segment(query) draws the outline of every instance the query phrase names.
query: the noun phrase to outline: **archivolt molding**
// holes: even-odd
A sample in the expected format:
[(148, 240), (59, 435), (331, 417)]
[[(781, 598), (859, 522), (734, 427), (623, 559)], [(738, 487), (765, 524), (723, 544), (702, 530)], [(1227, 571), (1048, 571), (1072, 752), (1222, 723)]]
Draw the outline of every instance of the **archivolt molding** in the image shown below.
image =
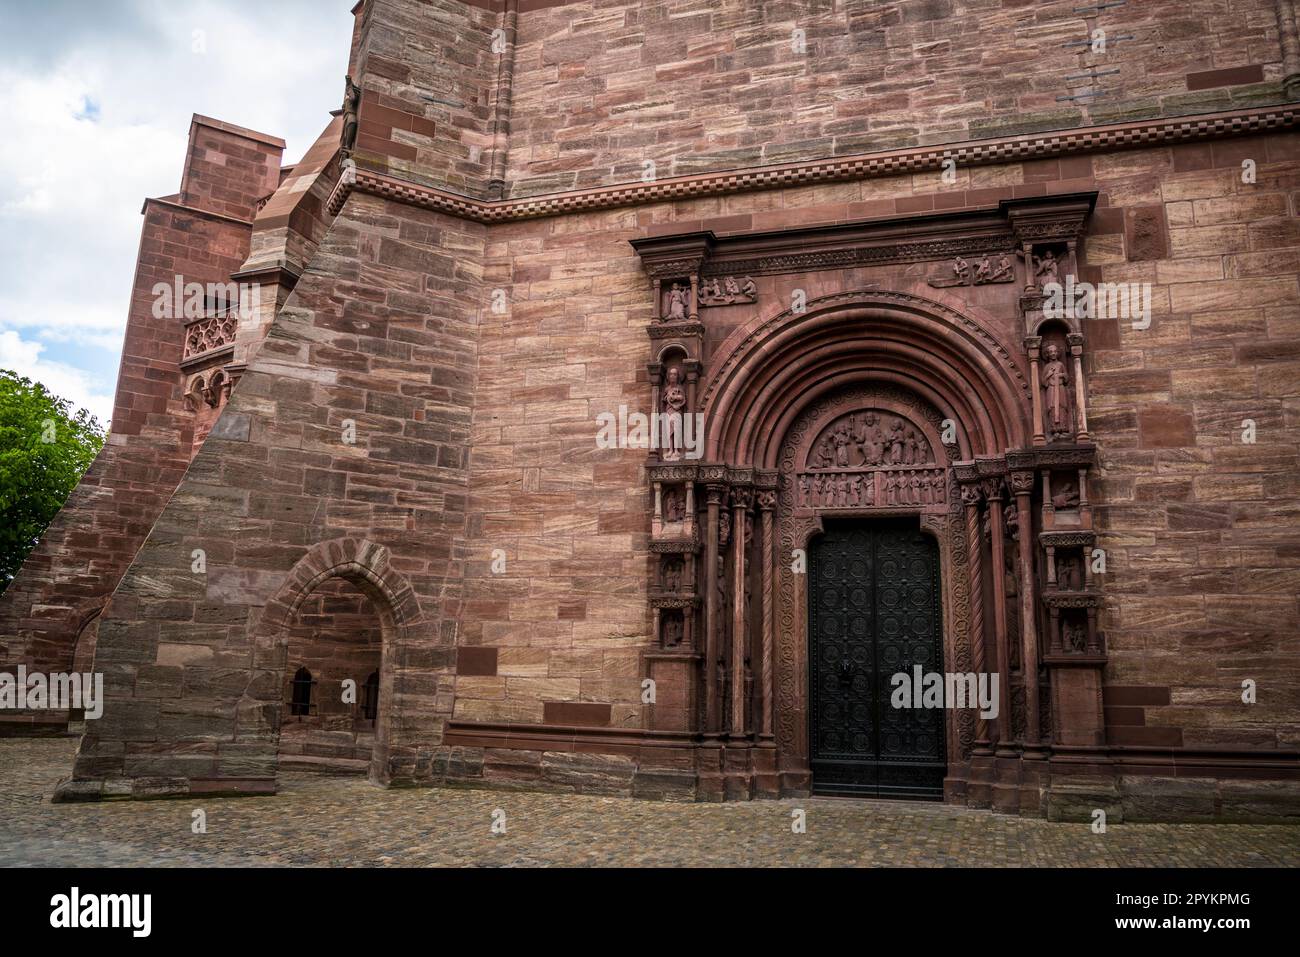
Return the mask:
[(283, 636), (304, 601), (324, 582), (333, 577), (343, 578), (353, 583), (376, 602), (377, 610), (394, 638), (403, 637), (419, 616), (419, 603), (409, 582), (390, 566), (390, 556), (387, 548), (364, 539), (343, 538), (317, 544), (295, 565), (274, 597), (265, 605), (257, 632), (259, 638), (274, 640)]
[[(1007, 347), (988, 331), (986, 324), (940, 301), (901, 291), (854, 290), (810, 300), (802, 312), (789, 309), (767, 319), (758, 319), (732, 333), (710, 363), (712, 373), (701, 389), (698, 408), (705, 416), (706, 458), (722, 460), (733, 454), (740, 457), (732, 464), (751, 464), (752, 449), (731, 447), (740, 428), (751, 437), (768, 423), (750, 409), (740, 416), (737, 409), (752, 377), (771, 374), (774, 364), (785, 378), (778, 397), (768, 393), (779, 391), (772, 385), (751, 404), (762, 411), (791, 395), (793, 377), (809, 372), (839, 378), (856, 373), (863, 378), (893, 379), (913, 391), (930, 391), (927, 397), (946, 413), (964, 404), (972, 409), (970, 391), (983, 395), (995, 408), (983, 410), (1000, 422), (1000, 436), (986, 436), (982, 454), (995, 454), (1024, 444), (1026, 423), (1031, 402), (1029, 382)], [(842, 342), (818, 342), (824, 352), (812, 351), (810, 332), (829, 330), (837, 326), (846, 331)], [(909, 332), (947, 345), (946, 356), (907, 340)], [(860, 325), (867, 348), (853, 348), (851, 339)], [(871, 337), (882, 330), (894, 334), (888, 341)], [(883, 322), (878, 330), (869, 329), (871, 322)], [(889, 371), (892, 364), (907, 374)], [(969, 420), (964, 424), (969, 431), (976, 425)], [(996, 438), (1000, 448), (989, 447)]]

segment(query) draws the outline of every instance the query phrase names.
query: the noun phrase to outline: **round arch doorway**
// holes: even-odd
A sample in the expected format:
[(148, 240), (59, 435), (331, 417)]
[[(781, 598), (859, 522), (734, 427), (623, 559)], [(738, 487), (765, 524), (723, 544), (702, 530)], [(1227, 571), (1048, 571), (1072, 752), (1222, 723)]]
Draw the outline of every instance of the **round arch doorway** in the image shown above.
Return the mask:
[(939, 551), (934, 538), (922, 531), (918, 517), (830, 519), (810, 545), (808, 647), (809, 703), (809, 760), (813, 793), (942, 800), (947, 764), (944, 708), (926, 707), (923, 697), (910, 694), (917, 675), (943, 674), (943, 638)]

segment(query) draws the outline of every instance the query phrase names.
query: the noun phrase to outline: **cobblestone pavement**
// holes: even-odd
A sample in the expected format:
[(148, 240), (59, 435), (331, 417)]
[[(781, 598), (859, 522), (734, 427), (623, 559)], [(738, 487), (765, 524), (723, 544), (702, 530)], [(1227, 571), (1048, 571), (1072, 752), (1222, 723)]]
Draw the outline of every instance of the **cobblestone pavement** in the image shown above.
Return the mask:
[[(1086, 824), (1055, 824), (933, 804), (825, 799), (719, 804), (669, 804), (619, 798), (459, 789), (383, 790), (358, 778), (286, 773), (276, 797), (59, 805), (48, 803), (54, 786), (68, 771), (76, 742), (66, 739), (0, 740), (0, 866), (261, 866), (294, 865), (444, 866), (618, 865), (623, 866), (1003, 866), (1224, 866), (1300, 864), (1300, 827), (1265, 825), (1116, 825), (1096, 836)], [(207, 834), (192, 834), (191, 814), (198, 807), (207, 813)], [(807, 833), (792, 833), (792, 810), (807, 811)], [(492, 834), (493, 813), (504, 810), (506, 834)]]

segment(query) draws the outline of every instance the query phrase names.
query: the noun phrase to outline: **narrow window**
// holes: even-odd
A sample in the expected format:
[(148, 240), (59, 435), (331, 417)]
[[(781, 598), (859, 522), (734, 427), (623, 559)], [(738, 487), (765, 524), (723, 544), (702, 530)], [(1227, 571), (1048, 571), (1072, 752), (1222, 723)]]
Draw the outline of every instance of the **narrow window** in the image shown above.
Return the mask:
[(379, 691), (379, 675), (377, 671), (370, 674), (364, 685), (363, 706), (363, 715), (366, 720), (375, 720), (377, 716)]
[(310, 714), (313, 681), (311, 673), (307, 668), (301, 667), (295, 674), (292, 684), (292, 692), (290, 713), (294, 716), (306, 716)]

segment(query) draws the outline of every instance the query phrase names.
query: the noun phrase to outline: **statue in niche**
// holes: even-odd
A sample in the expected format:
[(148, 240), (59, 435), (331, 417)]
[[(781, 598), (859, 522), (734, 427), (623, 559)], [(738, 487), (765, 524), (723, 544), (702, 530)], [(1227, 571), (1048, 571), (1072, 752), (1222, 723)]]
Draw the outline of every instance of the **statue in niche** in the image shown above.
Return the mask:
[(811, 484), (809, 477), (805, 475), (799, 477), (798, 482), (799, 495), (798, 496), (798, 503), (799, 507), (803, 507), (807, 505), (809, 497)]
[(685, 321), (687, 317), (686, 306), (687, 293), (680, 283), (673, 283), (668, 294), (668, 300), (669, 306), (665, 318), (666, 322)]
[(685, 497), (683, 492), (674, 488), (670, 488), (664, 493), (663, 508), (663, 518), (666, 523), (675, 523), (684, 521), (686, 517)]
[(1018, 540), (1019, 528), (1019, 511), (1016, 504), (1014, 502), (1006, 504), (1003, 508), (1003, 515), (1004, 527), (1007, 539), (1013, 541)]
[(1087, 635), (1086, 628), (1080, 623), (1076, 621), (1066, 621), (1063, 626), (1063, 643), (1066, 650), (1075, 653), (1082, 653), (1086, 647)]
[(1006, 604), (1005, 609), (1006, 627), (1009, 643), (1012, 648), (1018, 648), (1020, 635), (1020, 616), (1019, 583), (1015, 568), (1015, 561), (1010, 550), (1006, 550), (1004, 554), (1003, 585)]
[(1035, 281), (1040, 289), (1045, 285), (1051, 283), (1059, 283), (1059, 262), (1054, 252), (1050, 248), (1040, 257), (1034, 257), (1034, 273)]
[(670, 648), (679, 646), (683, 637), (683, 623), (680, 617), (674, 614), (667, 617), (664, 623), (664, 642), (665, 646)]
[(863, 484), (862, 476), (854, 475), (850, 483), (850, 505), (857, 507), (863, 504), (861, 495)]
[(1044, 410), (1047, 415), (1047, 426), (1050, 437), (1054, 438), (1067, 437), (1072, 433), (1072, 421), (1068, 389), (1070, 382), (1067, 366), (1061, 361), (1059, 350), (1055, 344), (1048, 344), (1044, 350), (1044, 363), (1042, 371), (1042, 387), (1045, 393), (1044, 400)]
[(683, 572), (683, 564), (680, 560), (672, 559), (666, 562), (664, 566), (664, 582), (666, 590), (670, 592), (676, 592), (680, 590)]
[(1052, 504), (1055, 509), (1071, 509), (1078, 508), (1081, 501), (1079, 493), (1073, 482), (1067, 480), (1063, 484), (1060, 491), (1053, 495)]
[(662, 411), (665, 416), (663, 431), (664, 447), (660, 457), (665, 461), (675, 461), (682, 457), (684, 446), (682, 434), (682, 425), (687, 403), (686, 389), (681, 385), (681, 372), (677, 367), (669, 368), (661, 400)]
[(1057, 580), (1058, 588), (1071, 591), (1076, 590), (1082, 587), (1082, 576), (1079, 560), (1072, 556), (1065, 556), (1057, 559)]
[(361, 92), (360, 88), (355, 85), (351, 76), (345, 76), (345, 97), (342, 109), (343, 121), (341, 144), (342, 153), (350, 154), (354, 148), (357, 136), (359, 111)]

